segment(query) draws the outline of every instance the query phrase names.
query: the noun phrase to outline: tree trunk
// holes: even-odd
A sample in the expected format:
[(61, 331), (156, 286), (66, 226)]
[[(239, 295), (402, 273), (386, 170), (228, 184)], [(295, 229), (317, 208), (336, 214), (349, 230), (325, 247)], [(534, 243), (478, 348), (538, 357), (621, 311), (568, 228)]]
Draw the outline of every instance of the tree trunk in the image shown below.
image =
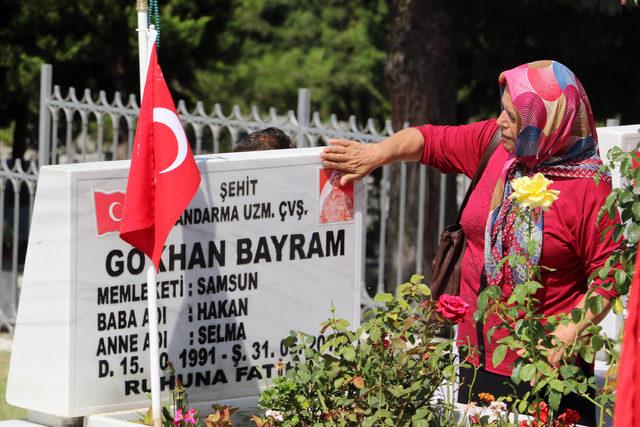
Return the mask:
[[(454, 124), (456, 107), (456, 58), (453, 37), (453, 10), (449, 0), (394, 0), (392, 4), (392, 25), (389, 44), (389, 53), (385, 69), (386, 79), (390, 95), (394, 130), (401, 129), (406, 122), (411, 125), (430, 124)], [(386, 247), (385, 286), (387, 290), (393, 290), (397, 284), (397, 249), (403, 250), (403, 256), (401, 280), (405, 281), (413, 273), (425, 274), (425, 281), (431, 277), (431, 264), (438, 241), (438, 227), (441, 173), (430, 167), (426, 171), (425, 224), (423, 236), (417, 236), (419, 203), (419, 165), (407, 164), (407, 175), (405, 213), (405, 227), (403, 247), (399, 248), (400, 178), (401, 165), (391, 165), (390, 205)], [(455, 213), (455, 193), (455, 175), (448, 178), (446, 211), (450, 219)], [(418, 239), (423, 239), (422, 271), (416, 271), (416, 244)]]

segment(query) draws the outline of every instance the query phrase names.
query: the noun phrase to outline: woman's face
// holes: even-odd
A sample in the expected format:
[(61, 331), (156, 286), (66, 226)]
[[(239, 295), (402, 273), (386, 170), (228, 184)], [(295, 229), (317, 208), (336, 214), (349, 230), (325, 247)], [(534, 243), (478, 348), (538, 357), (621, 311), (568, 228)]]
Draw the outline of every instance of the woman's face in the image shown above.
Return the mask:
[(518, 116), (514, 106), (509, 92), (507, 88), (505, 88), (502, 98), (503, 111), (498, 118), (497, 121), (502, 133), (504, 148), (509, 152), (515, 152), (515, 143), (518, 130)]

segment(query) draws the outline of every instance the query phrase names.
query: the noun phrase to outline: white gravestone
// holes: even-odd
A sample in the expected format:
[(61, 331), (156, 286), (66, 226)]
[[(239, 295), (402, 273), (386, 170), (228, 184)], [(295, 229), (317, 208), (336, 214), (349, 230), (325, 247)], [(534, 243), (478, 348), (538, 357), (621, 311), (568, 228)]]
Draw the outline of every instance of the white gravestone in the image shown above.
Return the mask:
[[(316, 334), (315, 347), (322, 345), (318, 324), (330, 316), (329, 307), (333, 303), (337, 315), (358, 325), (363, 261), (363, 189), (360, 183), (339, 189), (332, 171), (321, 168), (318, 148), (205, 156), (196, 158), (203, 177), (198, 193), (170, 234), (163, 253), (157, 288), (159, 302), (160, 358), (163, 369), (171, 361), (192, 401), (211, 401), (255, 395), (276, 376), (275, 362), (288, 360), (287, 349), (281, 343), (293, 329)], [(66, 418), (148, 406), (149, 379), (145, 271), (150, 262), (111, 231), (117, 228), (129, 165), (126, 161), (44, 167), (40, 172), (15, 333), (6, 399), (13, 405)], [(163, 396), (168, 398), (173, 379), (162, 377)]]

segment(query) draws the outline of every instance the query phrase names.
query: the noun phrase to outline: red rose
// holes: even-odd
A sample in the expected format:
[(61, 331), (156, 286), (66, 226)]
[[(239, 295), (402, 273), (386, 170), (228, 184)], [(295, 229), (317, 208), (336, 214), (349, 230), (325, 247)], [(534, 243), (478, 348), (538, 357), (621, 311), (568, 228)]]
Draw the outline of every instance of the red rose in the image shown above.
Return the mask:
[(385, 335), (382, 342), (383, 348), (386, 349), (388, 348), (390, 344), (390, 340), (388, 336)]
[(564, 413), (559, 416), (556, 423), (556, 426), (561, 427), (567, 427), (574, 426), (580, 421), (580, 416), (579, 412), (571, 409), (567, 409)]
[(469, 304), (464, 301), (461, 297), (444, 294), (442, 294), (436, 304), (436, 311), (447, 320), (453, 323), (457, 323), (465, 317), (469, 310)]
[(533, 410), (529, 412), (535, 417), (536, 415), (542, 424), (546, 424), (548, 420), (549, 409), (547, 404), (543, 401), (541, 401), (538, 406), (537, 402), (533, 406)]

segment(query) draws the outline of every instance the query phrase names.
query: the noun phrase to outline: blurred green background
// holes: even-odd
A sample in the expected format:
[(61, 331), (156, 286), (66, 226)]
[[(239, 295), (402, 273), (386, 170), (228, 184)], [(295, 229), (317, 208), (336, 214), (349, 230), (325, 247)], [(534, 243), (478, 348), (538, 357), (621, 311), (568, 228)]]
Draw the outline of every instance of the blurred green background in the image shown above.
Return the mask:
[[(638, 72), (640, 12), (633, 2), (623, 6), (616, 0), (491, 0), (479, 1), (457, 0), (390, 1), (376, 0), (159, 0), (161, 15), (160, 61), (175, 99), (185, 99), (191, 107), (201, 99), (209, 110), (218, 101), (227, 112), (234, 103), (246, 108), (253, 104), (261, 108), (294, 109), (298, 87), (312, 88), (312, 106), (323, 114), (336, 113), (341, 119), (353, 113), (362, 121), (370, 116), (379, 120), (392, 115), (387, 80), (398, 70), (388, 66), (390, 39), (408, 34), (400, 48), (407, 57), (440, 55), (455, 74), (445, 80), (426, 65), (421, 79), (425, 94), (430, 94), (429, 85), (453, 86), (455, 116), (447, 119), (459, 123), (490, 116), (499, 110), (496, 79), (500, 71), (531, 60), (553, 58), (568, 65), (581, 79), (590, 96), (597, 120), (616, 117), (623, 123), (640, 123)], [(0, 18), (0, 140), (9, 145), (15, 141), (14, 156), (21, 157), (26, 147), (35, 147), (40, 64), (53, 63), (54, 83), (66, 88), (105, 90), (110, 98), (116, 89), (127, 94), (137, 92), (138, 80), (135, 0), (3, 0)], [(392, 19), (408, 11), (411, 15), (404, 28)], [(448, 44), (446, 55), (432, 45), (445, 37)], [(399, 78), (416, 79), (409, 70)], [(438, 28), (438, 21), (449, 23)]]

